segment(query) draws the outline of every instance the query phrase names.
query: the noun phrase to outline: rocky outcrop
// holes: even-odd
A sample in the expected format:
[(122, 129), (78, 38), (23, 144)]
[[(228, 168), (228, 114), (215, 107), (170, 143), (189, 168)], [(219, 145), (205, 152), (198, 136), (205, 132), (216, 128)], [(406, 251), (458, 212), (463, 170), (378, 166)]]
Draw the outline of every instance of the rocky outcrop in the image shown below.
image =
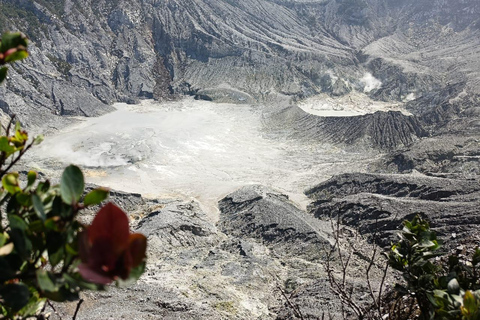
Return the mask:
[[(391, 154), (386, 156), (381, 162), (371, 167), (380, 172), (394, 172), (409, 173), (414, 170), (430, 176), (446, 177), (447, 178), (474, 179), (480, 175), (480, 145), (479, 141), (480, 137), (477, 135), (468, 136), (445, 134), (446, 135), (432, 137), (416, 142), (408, 149), (400, 150)], [(467, 129), (468, 125), (463, 128)]]
[(321, 117), (307, 113), (297, 107), (291, 106), (274, 113), (265, 118), (265, 125), (268, 130), (282, 136), (323, 142), (336, 144), (353, 145), (357, 148), (371, 148), (385, 150), (392, 150), (404, 146), (408, 146), (418, 139), (427, 135), (421, 124), (416, 117), (411, 116), (407, 116), (397, 111), (381, 112), (377, 112), (360, 116), (342, 117)]
[(456, 179), (436, 178), (418, 175), (386, 175), (364, 174), (345, 174), (333, 178), (305, 192), (313, 201), (307, 210), (316, 217), (322, 219), (339, 216), (343, 224), (353, 227), (361, 232), (375, 238), (380, 243), (386, 246), (396, 240), (395, 234), (403, 220), (412, 218), (418, 214), (429, 220), (432, 226), (443, 238), (464, 239), (469, 238), (476, 233), (480, 219), (480, 212), (477, 204), (480, 196), (480, 186), (477, 181)]
[(308, 260), (320, 260), (330, 245), (325, 225), (313, 219), (288, 201), (286, 196), (262, 186), (248, 186), (238, 190), (218, 202), (221, 212), (219, 227), (225, 234), (239, 238), (252, 238), (265, 244), (277, 255), (298, 256)]

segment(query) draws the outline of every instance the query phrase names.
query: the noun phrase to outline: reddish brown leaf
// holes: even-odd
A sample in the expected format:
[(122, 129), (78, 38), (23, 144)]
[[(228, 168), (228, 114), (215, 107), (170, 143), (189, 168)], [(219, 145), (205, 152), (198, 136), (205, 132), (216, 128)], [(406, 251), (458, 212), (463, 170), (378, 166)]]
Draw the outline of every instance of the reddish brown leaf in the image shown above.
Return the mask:
[(97, 214), (88, 230), (89, 244), (94, 244), (95, 240), (100, 238), (107, 239), (111, 239), (113, 247), (112, 248), (115, 254), (119, 254), (127, 248), (129, 243), (129, 222), (126, 213), (111, 202), (102, 207)]
[(79, 253), (80, 257), (82, 261), (87, 261), (89, 256), (90, 249), (90, 245), (88, 239), (88, 230), (84, 230), (86, 231), (81, 232), (78, 237)]
[(146, 251), (147, 241), (146, 237), (142, 234), (136, 233), (130, 235), (129, 243), (128, 252), (132, 259), (131, 266), (133, 268), (137, 267), (144, 259), (146, 255)]
[(80, 275), (86, 280), (93, 283), (102, 284), (108, 284), (112, 282), (113, 281), (112, 277), (101, 274), (91, 269), (90, 268), (87, 264), (83, 263), (78, 266), (78, 267)]
[(90, 253), (88, 260), (88, 264), (91, 269), (96, 270), (100, 270), (104, 273), (110, 273), (114, 271), (116, 267), (119, 256), (114, 252), (113, 248), (113, 244), (111, 240), (106, 238), (97, 238), (93, 244), (91, 248)]
[(130, 234), (127, 215), (119, 208), (110, 203), (100, 209), (93, 221), (91, 226), (83, 233), (79, 237), (79, 243), (80, 257), (83, 263), (79, 265), (79, 272), (86, 280), (97, 283), (106, 284), (118, 278), (127, 279), (130, 275), (132, 268), (137, 267), (145, 258), (147, 238), (141, 234)]

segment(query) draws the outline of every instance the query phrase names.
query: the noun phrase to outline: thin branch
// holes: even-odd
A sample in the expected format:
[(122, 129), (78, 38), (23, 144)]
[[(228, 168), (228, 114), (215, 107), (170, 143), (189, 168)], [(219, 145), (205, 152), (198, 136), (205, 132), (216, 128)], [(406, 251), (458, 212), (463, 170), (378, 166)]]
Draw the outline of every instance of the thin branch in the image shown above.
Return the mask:
[(383, 271), (383, 274), (379, 289), (378, 297), (379, 307), (379, 311), (381, 311), (382, 303), (381, 304), (382, 298), (382, 293), (385, 283), (386, 277), (388, 273), (389, 264), (388, 259), (385, 264), (385, 267)]
[(13, 114), (7, 126), (6, 131), (6, 136), (8, 137), (10, 134), (10, 130), (13, 123), (16, 117), (16, 116), (17, 115)]
[[(10, 120), (8, 124), (6, 129), (5, 130), (5, 135), (8, 139), (9, 135), (11, 126), (15, 118), (15, 115), (13, 115)], [(5, 163), (6, 159), (6, 152), (4, 151), (2, 151), (0, 155), (0, 169), (2, 168)]]
[(374, 260), (376, 256), (377, 248), (374, 243), (374, 246), (373, 253), (370, 259), (369, 264), (366, 271), (367, 284), (368, 286), (370, 296), (373, 301), (374, 305), (374, 306), (378, 311), (379, 307), (379, 306), (375, 297), (372, 287), (371, 283), (370, 274), (371, 269), (374, 264)]
[(8, 167), (4, 170), (1, 170), (0, 173), (0, 179), (14, 166), (29, 149), (34, 145), (34, 141), (31, 142), (31, 143), (26, 146), (23, 150), (19, 151), (19, 153), (16, 158), (12, 160)]
[(75, 313), (74, 314), (72, 320), (76, 320), (77, 315), (79, 311), (81, 304), (85, 301), (82, 299), (80, 299), (76, 307)]
[(51, 300), (47, 300), (48, 305), (53, 309), (54, 313), (58, 316), (60, 320), (62, 320), (62, 318), (55, 308), (50, 301)]
[(290, 307), (293, 311), (296, 317), (302, 320), (304, 320), (304, 318), (297, 304), (292, 303), (288, 296), (286, 294), (284, 290), (277, 284), (277, 288), (285, 299)]
[[(328, 267), (327, 271), (328, 279), (330, 284), (331, 290), (338, 296), (341, 301), (341, 305), (343, 317), (345, 318), (345, 305), (349, 306), (359, 318), (364, 314), (364, 310), (351, 299), (353, 292), (353, 288), (347, 288), (344, 284), (340, 284), (335, 278), (332, 268)], [(328, 265), (329, 267), (329, 262)]]

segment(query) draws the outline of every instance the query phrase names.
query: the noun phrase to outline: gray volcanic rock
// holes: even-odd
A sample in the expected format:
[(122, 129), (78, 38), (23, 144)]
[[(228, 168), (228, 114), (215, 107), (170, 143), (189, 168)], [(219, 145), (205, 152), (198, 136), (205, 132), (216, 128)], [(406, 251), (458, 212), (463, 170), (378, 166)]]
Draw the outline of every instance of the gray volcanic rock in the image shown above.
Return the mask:
[[(149, 250), (149, 256), (153, 259), (152, 263), (158, 260), (167, 259), (185, 259), (189, 260), (196, 256), (200, 250), (217, 245), (219, 241), (216, 228), (206, 218), (205, 214), (201, 211), (196, 203), (185, 203), (175, 201), (164, 204), (160, 203), (149, 208), (150, 213), (139, 222), (136, 229), (148, 237), (150, 245)], [(178, 252), (178, 248), (185, 248), (181, 255), (177, 256)], [(182, 265), (186, 262), (176, 261)]]
[[(340, 310), (339, 301), (331, 291), (325, 272), (325, 258), (333, 243), (332, 228), (330, 221), (319, 220), (299, 209), (287, 200), (286, 196), (267, 187), (256, 185), (251, 185), (242, 188), (228, 195), (219, 202), (221, 214), (218, 226), (226, 235), (240, 240), (240, 254), (252, 258), (252, 243), (260, 243), (270, 249), (270, 258), (274, 261), (279, 260), (282, 266), (286, 267), (287, 277), (282, 277), (283, 284), (276, 283), (289, 297), (289, 301), (285, 301), (280, 305), (269, 307), (276, 313), (276, 319), (292, 319), (298, 317), (288, 303), (293, 303), (301, 312), (304, 319), (324, 319), (326, 314), (338, 315)], [(346, 276), (349, 283), (354, 283), (358, 291), (354, 292), (354, 296), (361, 295), (367, 290), (364, 274), (365, 267), (369, 262), (364, 258), (371, 255), (371, 246), (358, 237), (357, 242), (359, 247), (358, 256), (353, 258), (351, 262), (351, 269)], [(339, 267), (338, 257), (334, 254), (330, 265)], [(263, 269), (267, 272), (279, 272), (279, 269)], [(378, 273), (376, 265), (373, 272)]]
[(210, 101), (215, 101), (219, 103), (225, 103), (248, 104), (255, 104), (256, 100), (253, 97), (246, 93), (231, 89), (223, 88), (217, 88), (215, 89), (205, 89), (197, 91), (195, 95), (195, 99), (205, 100)]
[[(326, 314), (338, 315), (340, 307), (329, 288), (322, 259), (314, 259), (322, 257), (329, 248), (332, 230), (330, 224), (317, 219), (294, 206), (285, 195), (262, 186), (255, 185), (241, 188), (220, 201), (221, 219), (216, 227), (195, 202), (185, 202), (174, 200), (151, 200), (115, 191), (112, 195), (112, 200), (130, 210), (135, 232), (141, 232), (148, 237), (148, 262), (146, 272), (135, 285), (125, 289), (111, 287), (105, 292), (86, 292), (81, 296), (85, 300), (76, 319), (157, 319), (291, 319), (296, 317), (289, 303), (295, 304), (301, 311), (305, 319), (321, 319)], [(362, 245), (362, 254), (351, 261), (353, 272), (348, 275), (347, 281), (354, 282), (359, 291), (367, 290), (362, 275), (365, 265), (364, 256), (368, 256), (372, 246), (357, 239)], [(64, 318), (70, 318), (76, 307), (75, 303), (55, 305), (58, 314)], [(282, 291), (289, 297), (289, 302), (284, 298)], [(56, 313), (51, 319), (59, 319)], [(373, 272), (379, 272), (375, 266)]]
[(414, 169), (428, 175), (434, 175), (464, 178), (474, 178), (480, 174), (480, 161), (478, 161), (480, 153), (479, 137), (480, 123), (478, 116), (480, 112), (480, 99), (478, 95), (468, 95), (461, 84), (449, 86), (443, 90), (425, 95), (406, 104), (407, 108), (413, 113), (417, 115), (424, 128), (430, 133), (430, 137), (416, 141), (406, 148), (402, 148), (387, 156), (383, 162), (377, 166), (379, 171), (396, 172), (408, 172)]
[(434, 176), (467, 179), (474, 179), (480, 175), (480, 137), (477, 135), (468, 136), (450, 135), (445, 134), (441, 136), (436, 136), (421, 140), (416, 142), (407, 149), (400, 150), (385, 157), (381, 162), (376, 165), (376, 170), (380, 172), (393, 172), (408, 173), (416, 170), (430, 176)]
[(360, 116), (344, 117), (321, 117), (307, 113), (295, 106), (290, 106), (272, 114), (265, 118), (265, 125), (269, 130), (288, 137), (326, 142), (338, 144), (354, 145), (358, 147), (362, 146), (372, 148), (390, 150), (409, 145), (420, 138), (424, 137), (428, 134), (423, 128), (421, 123), (414, 116), (407, 116), (397, 111), (381, 112), (377, 112)]
[(261, 241), (271, 248), (278, 255), (296, 255), (308, 260), (316, 260), (321, 258), (330, 245), (327, 236), (325, 224), (319, 223), (292, 204), (288, 202), (288, 198), (284, 195), (262, 186), (246, 186), (227, 196), (218, 203), (221, 211), (219, 226), (220, 230), (229, 236), (254, 238)]
[(345, 174), (333, 178), (305, 192), (314, 202), (309, 206), (308, 211), (318, 218), (327, 218), (339, 215), (343, 224), (356, 228), (363, 234), (374, 235), (381, 244), (388, 245), (397, 239), (393, 236), (404, 219), (411, 219), (414, 215), (419, 214), (430, 221), (433, 228), (437, 230), (442, 237), (449, 237), (468, 238), (477, 228), (480, 221), (480, 212), (478, 206), (478, 200), (480, 196), (480, 186), (477, 181), (454, 179), (438, 178), (416, 175)]
[[(32, 40), (30, 59), (10, 67), (10, 78), (0, 90), (0, 119), (16, 114), (25, 125), (52, 130), (64, 125), (66, 116), (95, 116), (110, 111), (110, 104), (117, 101), (136, 103), (141, 99), (171, 100), (183, 95), (193, 95), (198, 99), (251, 104), (264, 103), (276, 110), (264, 118), (266, 133), (295, 139), (336, 144), (356, 152), (395, 151), (374, 168), (379, 171), (399, 172), (416, 170), (433, 175), (472, 177), (479, 174), (480, 82), (480, 6), (478, 0), (446, 1), (440, 0), (131, 0), (2, 0), (0, 4), (0, 29), (23, 30)], [(247, 186), (220, 200), (220, 221), (216, 226), (196, 203), (171, 200), (145, 200), (140, 195), (114, 194), (114, 200), (131, 213), (135, 228), (149, 236), (149, 264), (144, 277), (133, 288), (83, 295), (86, 301), (78, 319), (152, 319), (290, 319), (295, 317), (279, 289), (285, 290), (307, 318), (320, 320), (325, 312), (337, 312), (339, 308), (326, 284), (325, 270), (321, 260), (333, 241), (329, 216), (341, 215), (345, 234), (358, 231), (370, 237), (380, 229), (380, 244), (387, 245), (403, 219), (423, 214), (444, 237), (460, 238), (472, 233), (480, 221), (478, 208), (479, 190), (477, 181), (428, 177), (420, 175), (351, 174), (334, 177), (306, 192), (313, 201), (307, 214), (291, 203), (285, 195), (262, 186)], [(407, 116), (397, 112), (382, 112), (347, 118), (314, 116), (288, 104), (321, 93), (339, 97), (353, 91), (363, 92), (374, 99), (402, 103), (414, 116)], [(362, 271), (372, 246), (363, 241), (359, 246), (364, 252), (351, 263), (358, 269), (349, 280), (365, 291)], [(368, 74), (379, 82), (372, 88), (363, 80)], [(63, 315), (74, 313), (72, 305), (61, 310)]]
[[(82, 295), (84, 301), (77, 319), (118, 319), (122, 318), (141, 319), (288, 319), (294, 315), (279, 289), (286, 291), (308, 319), (321, 319), (322, 314), (329, 311), (335, 314), (339, 309), (338, 302), (331, 299), (332, 294), (325, 282), (325, 274), (322, 261), (314, 258), (322, 255), (325, 246), (329, 246), (328, 233), (320, 230), (326, 225), (293, 206), (286, 196), (262, 186), (248, 186), (231, 194), (221, 201), (224, 212), (217, 228), (195, 202), (185, 202), (173, 200), (148, 200), (137, 195), (113, 191), (111, 199), (131, 212), (135, 232), (141, 232), (148, 237), (148, 261), (147, 270), (137, 284), (126, 289), (110, 288), (105, 292), (87, 292)], [(57, 313), (66, 319), (74, 313), (76, 303), (56, 305)], [(264, 235), (251, 227), (252, 221), (260, 228), (269, 228), (270, 232)], [(252, 220), (238, 219), (246, 214), (247, 209), (248, 215), (257, 216)]]
[[(272, 0), (218, 1), (213, 0), (159, 1), (148, 0), (120, 1), (57, 0), (53, 2), (42, 0), (27, 1), (5, 0), (0, 5), (0, 29), (22, 29), (32, 38), (31, 57), (25, 62), (14, 66), (0, 103), (25, 118), (24, 122), (37, 124), (31, 115), (41, 113), (44, 118), (57, 114), (72, 115), (95, 115), (109, 110), (104, 105), (116, 101), (135, 102), (142, 98), (171, 99), (178, 94), (188, 94), (220, 101), (270, 101), (286, 96), (301, 98), (324, 92), (334, 95), (342, 95), (352, 90), (363, 91), (366, 85), (361, 80), (366, 73), (372, 73), (383, 84), (368, 93), (376, 99), (404, 101), (439, 93), (453, 84), (458, 85), (469, 95), (478, 91), (480, 80), (478, 73), (480, 42), (478, 23), (479, 8), (477, 0), (449, 2), (442, 1), (316, 0), (300, 1)], [(431, 113), (432, 106), (422, 107), (420, 113)], [(17, 105), (15, 97), (21, 97), (25, 102)]]

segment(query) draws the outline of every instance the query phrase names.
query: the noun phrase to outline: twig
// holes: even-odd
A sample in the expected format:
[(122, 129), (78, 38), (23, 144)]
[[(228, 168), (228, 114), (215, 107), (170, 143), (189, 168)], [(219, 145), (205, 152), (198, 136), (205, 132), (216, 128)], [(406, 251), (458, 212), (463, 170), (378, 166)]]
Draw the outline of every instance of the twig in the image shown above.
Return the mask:
[[(10, 120), (7, 126), (7, 128), (5, 128), (5, 135), (8, 139), (9, 135), (11, 126), (15, 118), (15, 115), (13, 115)], [(1, 152), (0, 161), (0, 170), (1, 168), (5, 164), (6, 156), (6, 152), (4, 151)]]
[(375, 308), (378, 310), (379, 310), (379, 304), (378, 304), (373, 291), (371, 283), (370, 274), (371, 269), (374, 264), (374, 260), (376, 257), (377, 247), (374, 243), (373, 247), (374, 246), (373, 252), (369, 262), (369, 264), (366, 270), (367, 286), (368, 284), (369, 293), (372, 300)]
[(381, 309), (382, 305), (381, 306), (382, 296), (382, 292), (385, 284), (385, 280), (388, 273), (389, 263), (387, 258), (386, 264), (385, 262), (385, 267), (383, 271), (383, 274), (379, 289), (378, 298), (379, 304), (379, 308)]
[(77, 315), (81, 305), (84, 301), (83, 299), (80, 299), (78, 303), (74, 314), (72, 320), (76, 320)]
[(282, 295), (286, 300), (291, 309), (294, 311), (296, 317), (302, 320), (304, 320), (304, 318), (298, 306), (291, 302), (289, 298), (286, 294), (284, 290), (277, 284), (277, 288), (281, 293)]
[(1, 170), (0, 173), (0, 179), (14, 166), (29, 149), (33, 146), (34, 142), (33, 140), (31, 143), (26, 146), (23, 150), (19, 151), (19, 153), (16, 158), (12, 160), (8, 167), (4, 170)]
[[(347, 288), (344, 284), (340, 284), (335, 278), (333, 272), (334, 270), (330, 266), (330, 262), (328, 258), (327, 263), (326, 270), (331, 289), (337, 296), (341, 301), (341, 309), (343, 318), (346, 318), (346, 313), (345, 306), (347, 306), (354, 311), (354, 312), (359, 318), (363, 317), (364, 312), (363, 309), (352, 300), (353, 288)], [(336, 248), (331, 248), (334, 250)]]
[(60, 320), (62, 320), (62, 318), (55, 308), (51, 303), (50, 300), (47, 300), (48, 305), (53, 309), (54, 313), (58, 316)]
[(302, 319), (300, 320), (304, 320), (303, 314), (301, 312), (300, 308), (290, 300), (286, 293), (281, 287), (279, 283), (279, 279), (278, 276), (277, 276), (272, 273), (270, 273), (271, 277), (274, 279), (276, 286), (276, 288), (280, 291), (282, 295), (285, 299), (290, 308), (292, 309), (296, 317)]
[(8, 137), (10, 134), (10, 130), (15, 118), (17, 117), (15, 116), (17, 115), (13, 114), (7, 126), (6, 131), (6, 136)]

